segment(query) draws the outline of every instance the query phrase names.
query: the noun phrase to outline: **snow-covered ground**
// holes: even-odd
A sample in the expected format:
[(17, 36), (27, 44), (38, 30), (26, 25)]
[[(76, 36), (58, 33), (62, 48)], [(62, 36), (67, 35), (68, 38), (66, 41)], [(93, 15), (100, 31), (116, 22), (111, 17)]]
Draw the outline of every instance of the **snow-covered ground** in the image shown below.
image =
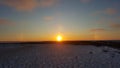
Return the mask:
[[(7, 47), (0, 47), (0, 68), (120, 68), (120, 50), (119, 50), (104, 46), (100, 47), (90, 46), (92, 45), (87, 46), (83, 45), (67, 45), (49, 44), (32, 44), (29, 46), (25, 46), (27, 45), (26, 43), (24, 48), (22, 43), (22, 47), (17, 44), (15, 44), (19, 47), (14, 47), (10, 45)], [(1, 46), (1, 43), (0, 45)]]

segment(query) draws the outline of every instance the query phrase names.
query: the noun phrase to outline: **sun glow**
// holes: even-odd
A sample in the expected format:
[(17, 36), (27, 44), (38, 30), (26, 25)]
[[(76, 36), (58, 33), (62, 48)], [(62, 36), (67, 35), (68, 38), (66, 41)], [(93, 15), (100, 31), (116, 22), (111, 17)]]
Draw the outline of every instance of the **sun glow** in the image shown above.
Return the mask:
[(57, 41), (60, 41), (58, 42), (62, 41), (62, 37), (63, 36), (59, 35), (56, 37)]

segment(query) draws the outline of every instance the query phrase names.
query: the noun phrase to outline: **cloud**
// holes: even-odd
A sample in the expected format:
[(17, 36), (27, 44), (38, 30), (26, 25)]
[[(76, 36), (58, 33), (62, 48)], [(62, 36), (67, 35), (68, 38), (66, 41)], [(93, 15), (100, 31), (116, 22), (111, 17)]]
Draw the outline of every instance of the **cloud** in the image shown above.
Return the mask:
[(38, 7), (46, 7), (51, 6), (55, 4), (57, 0), (3, 0), (3, 2), (2, 0), (0, 4), (8, 6), (14, 8), (18, 10), (24, 10), (25, 11), (32, 10)]
[(39, 6), (46, 7), (52, 6), (56, 4), (58, 0), (41, 0), (39, 4), (41, 5)]
[(107, 14), (112, 15), (117, 13), (118, 11), (116, 9), (112, 8), (108, 8), (102, 12), (106, 13), (104, 14)]
[(79, 0), (83, 3), (87, 3), (93, 1), (91, 0)]
[(99, 11), (96, 12), (91, 15), (95, 16), (101, 14), (114, 15), (118, 13), (118, 10), (114, 8), (106, 8), (106, 9)]
[(8, 22), (8, 20), (4, 19), (0, 19), (0, 24), (7, 24)]
[(98, 32), (107, 31), (105, 29), (101, 28), (94, 28), (96, 29), (91, 29), (92, 32)]
[(120, 28), (120, 23), (111, 23), (110, 26), (112, 28)]
[(12, 25), (15, 24), (11, 21), (6, 19), (0, 19), (0, 25)]
[(44, 20), (47, 21), (52, 21), (53, 19), (53, 17), (51, 16), (48, 16), (44, 17)]

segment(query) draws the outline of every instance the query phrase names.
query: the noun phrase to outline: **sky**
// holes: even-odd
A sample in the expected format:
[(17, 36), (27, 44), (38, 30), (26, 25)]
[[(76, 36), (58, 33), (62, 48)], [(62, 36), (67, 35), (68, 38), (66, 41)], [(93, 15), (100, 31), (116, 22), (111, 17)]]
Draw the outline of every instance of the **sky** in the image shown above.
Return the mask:
[(63, 40), (120, 40), (120, 7), (119, 9), (120, 4), (120, 0), (0, 0), (0, 41), (54, 41), (56, 37), (58, 34), (62, 36), (63, 38)]

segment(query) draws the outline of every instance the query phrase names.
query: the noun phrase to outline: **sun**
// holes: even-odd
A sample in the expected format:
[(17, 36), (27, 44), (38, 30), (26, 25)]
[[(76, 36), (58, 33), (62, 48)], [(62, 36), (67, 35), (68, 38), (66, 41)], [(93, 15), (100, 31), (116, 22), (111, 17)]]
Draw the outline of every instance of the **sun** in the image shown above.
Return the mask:
[(63, 36), (59, 35), (56, 37), (56, 39), (58, 42), (62, 41), (62, 37)]

